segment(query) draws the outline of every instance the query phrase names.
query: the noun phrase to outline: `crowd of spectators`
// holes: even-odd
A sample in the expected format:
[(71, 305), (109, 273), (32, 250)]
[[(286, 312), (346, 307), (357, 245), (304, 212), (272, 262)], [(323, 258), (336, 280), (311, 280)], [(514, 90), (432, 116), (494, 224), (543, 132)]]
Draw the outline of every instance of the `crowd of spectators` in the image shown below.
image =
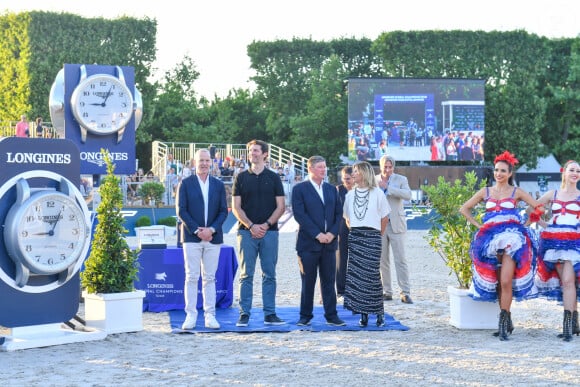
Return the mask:
[[(170, 206), (175, 205), (175, 197), (179, 183), (185, 178), (195, 173), (195, 159), (187, 160), (183, 163), (179, 160), (175, 159), (173, 154), (168, 154), (167, 159), (164, 179), (160, 179), (150, 171), (145, 175), (143, 169), (139, 168), (135, 174), (126, 176), (127, 196), (127, 202), (134, 205), (139, 204), (141, 200), (138, 193), (139, 186), (144, 182), (149, 181), (163, 182), (165, 186), (165, 192), (162, 200), (164, 204)], [(241, 172), (248, 169), (249, 165), (246, 160), (229, 157), (222, 158), (220, 152), (215, 152), (210, 170), (210, 175), (223, 181), (226, 186), (227, 193), (231, 192), (231, 187), (237, 175)], [(290, 203), (290, 197), (293, 185), (301, 180), (300, 174), (296, 174), (295, 167), (290, 159), (286, 164), (281, 164), (277, 162), (266, 163), (266, 166), (273, 171), (277, 172), (282, 180), (287, 198), (287, 203)]]

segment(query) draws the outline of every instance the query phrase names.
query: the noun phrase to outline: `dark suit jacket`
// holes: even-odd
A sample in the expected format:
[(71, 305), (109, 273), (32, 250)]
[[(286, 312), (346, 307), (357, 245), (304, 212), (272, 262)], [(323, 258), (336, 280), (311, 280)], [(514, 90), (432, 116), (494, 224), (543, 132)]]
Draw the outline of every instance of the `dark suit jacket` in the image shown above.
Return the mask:
[(219, 244), (223, 243), (223, 233), (222, 226), (228, 215), (228, 211), (224, 184), (216, 178), (208, 176), (209, 181), (208, 204), (208, 220), (206, 225), (204, 217), (204, 205), (202, 191), (196, 174), (183, 179), (179, 185), (176, 206), (177, 215), (181, 221), (181, 236), (182, 242), (202, 242), (194, 233), (198, 227), (213, 227), (216, 231), (211, 242), (213, 244)]
[(323, 182), (323, 188), (324, 204), (321, 200), (318, 194), (310, 181), (304, 181), (294, 186), (292, 193), (292, 203), (293, 215), (299, 226), (296, 248), (297, 252), (304, 251), (321, 251), (325, 246), (336, 249), (337, 247), (337, 238), (335, 238), (331, 244), (326, 245), (322, 244), (316, 240), (316, 236), (320, 233), (329, 232), (338, 237), (339, 227), (342, 217), (342, 206), (336, 189), (333, 185)]

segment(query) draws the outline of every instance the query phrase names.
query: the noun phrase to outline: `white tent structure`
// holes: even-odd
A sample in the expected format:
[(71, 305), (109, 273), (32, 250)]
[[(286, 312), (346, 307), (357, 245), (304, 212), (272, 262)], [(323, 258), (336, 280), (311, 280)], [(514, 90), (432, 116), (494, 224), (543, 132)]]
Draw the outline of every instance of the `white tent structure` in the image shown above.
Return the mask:
[[(534, 198), (536, 192), (542, 193), (551, 189), (558, 189), (561, 183), (560, 164), (552, 154), (538, 159), (537, 165), (535, 168), (531, 168), (526, 165), (521, 166), (516, 172), (516, 179), (520, 187), (526, 191), (533, 193)], [(543, 179), (548, 183), (542, 186), (540, 184)]]

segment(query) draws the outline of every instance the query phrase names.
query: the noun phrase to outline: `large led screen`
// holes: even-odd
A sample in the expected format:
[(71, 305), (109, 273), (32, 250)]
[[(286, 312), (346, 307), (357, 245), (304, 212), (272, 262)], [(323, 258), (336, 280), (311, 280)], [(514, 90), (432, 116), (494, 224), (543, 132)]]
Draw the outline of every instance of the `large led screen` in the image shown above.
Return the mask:
[(484, 79), (424, 79), (402, 78), (349, 78), (348, 83), (348, 156), (351, 161), (360, 160), (379, 160), (382, 155), (388, 154), (401, 161), (466, 161), (481, 162), (484, 158)]

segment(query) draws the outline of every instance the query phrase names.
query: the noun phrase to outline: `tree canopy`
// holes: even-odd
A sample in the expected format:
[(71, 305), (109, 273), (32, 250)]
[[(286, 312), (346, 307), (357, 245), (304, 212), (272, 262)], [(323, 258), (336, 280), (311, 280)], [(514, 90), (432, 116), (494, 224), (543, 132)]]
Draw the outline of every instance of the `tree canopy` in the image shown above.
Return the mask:
[(140, 20), (126, 17), (110, 20), (34, 11), (18, 14), (7, 13), (0, 18), (0, 121), (16, 120), (21, 114), (48, 117), (48, 95), (55, 76), (65, 63), (95, 63), (134, 66), (137, 85), (143, 96), (143, 120), (137, 132), (137, 154), (143, 167), (149, 168), (151, 140), (172, 141), (245, 143), (253, 138), (259, 138), (302, 155), (321, 154), (331, 165), (340, 163), (340, 156), (347, 154), (348, 77), (480, 78), (486, 81), (485, 154), (493, 155), (508, 149), (517, 155), (521, 162), (535, 167), (538, 157), (553, 152), (560, 161), (577, 157), (580, 143), (579, 100), (580, 38), (549, 39), (522, 31), (387, 31), (374, 39), (341, 38), (325, 42), (308, 39), (277, 40), (269, 42), (255, 41), (248, 45), (247, 51), (254, 74), (251, 79), (256, 85), (254, 90), (232, 89), (226, 98), (215, 97), (212, 101), (197, 96), (194, 83), (200, 75), (195, 66), (195, 59), (187, 56), (159, 81), (150, 81), (154, 72), (156, 20), (147, 18)]

